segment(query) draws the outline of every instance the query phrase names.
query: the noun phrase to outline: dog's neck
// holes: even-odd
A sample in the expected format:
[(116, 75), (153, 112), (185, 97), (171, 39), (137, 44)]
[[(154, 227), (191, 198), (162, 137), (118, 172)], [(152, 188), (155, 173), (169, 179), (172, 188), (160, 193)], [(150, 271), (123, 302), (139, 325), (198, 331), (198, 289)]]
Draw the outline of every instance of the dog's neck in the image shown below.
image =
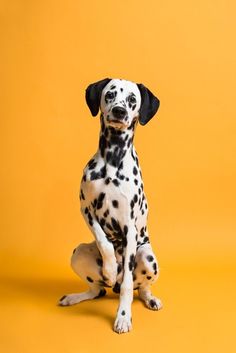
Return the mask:
[(135, 128), (137, 124), (137, 120), (134, 120), (128, 128), (124, 130), (117, 129), (113, 127), (109, 126), (109, 127), (105, 126), (102, 114), (100, 118), (101, 124), (101, 128), (99, 140), (99, 149), (101, 156), (104, 160), (105, 164), (110, 167), (117, 169), (122, 169), (123, 161), (126, 157), (130, 157), (134, 158), (133, 151), (133, 140), (134, 136)]

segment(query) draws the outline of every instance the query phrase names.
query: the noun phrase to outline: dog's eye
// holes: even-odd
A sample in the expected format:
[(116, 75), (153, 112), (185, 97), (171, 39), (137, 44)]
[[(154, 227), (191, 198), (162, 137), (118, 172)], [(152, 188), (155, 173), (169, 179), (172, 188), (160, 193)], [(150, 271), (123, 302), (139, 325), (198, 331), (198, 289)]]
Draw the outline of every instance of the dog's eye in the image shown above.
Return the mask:
[(114, 93), (112, 92), (107, 92), (105, 96), (105, 99), (109, 100), (114, 98)]
[(136, 103), (136, 99), (135, 96), (132, 95), (128, 97), (128, 101), (132, 104)]

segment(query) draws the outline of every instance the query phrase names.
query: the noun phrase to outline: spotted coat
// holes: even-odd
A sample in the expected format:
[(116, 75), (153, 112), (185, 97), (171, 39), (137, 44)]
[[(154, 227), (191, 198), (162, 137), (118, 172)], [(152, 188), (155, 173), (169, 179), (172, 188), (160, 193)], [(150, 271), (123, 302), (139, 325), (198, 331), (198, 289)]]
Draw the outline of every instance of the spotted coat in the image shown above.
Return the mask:
[[(80, 191), (81, 211), (84, 218), (95, 238), (95, 242), (84, 247), (75, 248), (72, 258), (72, 267), (80, 276), (86, 280), (91, 289), (89, 293), (93, 291), (93, 295), (76, 301), (76, 302), (101, 296), (105, 294), (104, 287), (112, 287), (114, 292), (120, 292), (120, 302), (114, 326), (116, 332), (128, 332), (131, 328), (131, 305), (133, 298), (133, 289), (139, 289), (140, 296), (150, 309), (159, 309), (161, 305), (160, 301), (151, 294), (149, 286), (156, 280), (158, 273), (158, 264), (151, 248), (147, 225), (148, 207), (147, 201), (144, 191), (141, 170), (137, 153), (133, 143), (134, 135), (138, 122), (144, 126), (155, 114), (159, 106), (159, 101), (145, 86), (128, 81), (115, 79), (105, 79), (89, 86), (86, 92), (86, 100), (91, 112), (95, 117), (101, 109), (100, 119), (101, 127), (98, 149), (96, 153), (89, 161), (83, 171)], [(69, 296), (64, 296), (60, 303), (62, 305), (69, 305)], [(83, 270), (77, 265), (82, 261), (84, 265), (87, 260), (89, 266)], [(96, 265), (96, 271), (87, 269)]]

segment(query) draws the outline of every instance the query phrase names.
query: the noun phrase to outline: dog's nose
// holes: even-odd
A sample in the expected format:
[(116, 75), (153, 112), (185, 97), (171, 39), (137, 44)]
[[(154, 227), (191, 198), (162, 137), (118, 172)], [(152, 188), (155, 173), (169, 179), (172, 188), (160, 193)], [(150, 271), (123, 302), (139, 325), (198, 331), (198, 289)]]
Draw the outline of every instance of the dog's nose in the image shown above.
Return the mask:
[(127, 112), (125, 108), (117, 106), (113, 108), (112, 111), (114, 117), (118, 119), (122, 119), (126, 116)]

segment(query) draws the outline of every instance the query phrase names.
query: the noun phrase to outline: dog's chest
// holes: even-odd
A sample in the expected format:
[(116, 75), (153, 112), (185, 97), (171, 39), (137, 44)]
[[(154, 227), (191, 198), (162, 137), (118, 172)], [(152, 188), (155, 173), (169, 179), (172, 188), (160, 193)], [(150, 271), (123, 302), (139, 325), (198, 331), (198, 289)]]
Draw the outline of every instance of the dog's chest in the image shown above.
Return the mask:
[(103, 159), (97, 154), (90, 161), (84, 170), (84, 174), (81, 185), (81, 204), (91, 208), (94, 213), (100, 218), (106, 216), (107, 214), (122, 223), (126, 222), (127, 214), (131, 215), (131, 211), (133, 210), (133, 216), (138, 210), (138, 204), (140, 205), (143, 194), (143, 186), (140, 169), (139, 168), (137, 159), (130, 156), (123, 160), (120, 168), (116, 168), (108, 164), (105, 164)]
[(98, 160), (97, 162), (95, 158), (93, 160), (94, 166), (96, 163), (96, 167), (92, 170), (87, 167), (84, 171), (84, 175), (81, 186), (81, 189), (85, 197), (87, 197), (87, 202), (91, 202), (99, 198), (100, 193), (106, 193), (104, 198), (109, 206), (115, 198), (116, 199), (122, 201), (123, 198), (127, 203), (135, 193), (138, 193), (138, 189), (142, 187), (142, 183), (141, 176), (137, 168), (132, 160), (128, 160), (128, 163), (120, 169), (113, 167), (109, 165), (105, 165)]

